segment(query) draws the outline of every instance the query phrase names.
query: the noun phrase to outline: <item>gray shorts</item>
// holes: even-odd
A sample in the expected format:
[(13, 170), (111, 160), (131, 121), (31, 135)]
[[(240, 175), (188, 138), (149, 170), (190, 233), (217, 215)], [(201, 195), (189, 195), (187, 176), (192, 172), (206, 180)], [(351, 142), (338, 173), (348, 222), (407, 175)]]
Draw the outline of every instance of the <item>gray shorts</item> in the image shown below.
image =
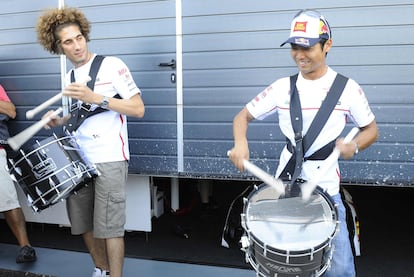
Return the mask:
[(15, 185), (12, 180), (9, 173), (6, 169), (7, 163), (7, 155), (5, 149), (0, 149), (0, 212), (11, 210), (20, 207), (17, 194)]
[(69, 219), (72, 227), (71, 230), (72, 234), (79, 235), (93, 230), (94, 237), (99, 238), (105, 238), (124, 237), (124, 227), (126, 219), (126, 210), (125, 201), (126, 199), (125, 188), (128, 172), (128, 161), (121, 161), (119, 162), (100, 163), (95, 165), (100, 173), (100, 175), (87, 185), (76, 193), (67, 198), (67, 207)]

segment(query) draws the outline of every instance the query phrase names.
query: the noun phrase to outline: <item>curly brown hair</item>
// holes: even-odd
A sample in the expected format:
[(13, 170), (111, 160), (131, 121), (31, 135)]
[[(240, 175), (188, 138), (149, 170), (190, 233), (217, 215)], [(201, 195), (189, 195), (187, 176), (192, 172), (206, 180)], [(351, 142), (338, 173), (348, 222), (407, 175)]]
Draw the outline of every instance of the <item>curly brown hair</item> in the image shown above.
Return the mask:
[(70, 25), (76, 25), (79, 27), (82, 34), (85, 38), (88, 43), (89, 39), (90, 28), (91, 29), (90, 23), (82, 12), (76, 8), (64, 7), (60, 9), (59, 8), (47, 9), (44, 12), (39, 18), (36, 26), (37, 38), (41, 45), (48, 51), (53, 54), (61, 54), (62, 51), (59, 45), (60, 41), (57, 35), (61, 29)]

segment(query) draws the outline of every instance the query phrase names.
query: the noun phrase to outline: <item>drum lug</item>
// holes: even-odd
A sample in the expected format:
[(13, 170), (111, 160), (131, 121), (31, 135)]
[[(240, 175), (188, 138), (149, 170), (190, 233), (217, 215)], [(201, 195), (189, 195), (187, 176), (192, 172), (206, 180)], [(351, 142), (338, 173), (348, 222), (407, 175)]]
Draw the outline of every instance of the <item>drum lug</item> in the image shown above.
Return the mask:
[(36, 208), (38, 207), (32, 205), (31, 207), (34, 213), (39, 213), (39, 211), (40, 213), (39, 208)]
[(14, 166), (14, 162), (13, 159), (8, 159), (8, 161), (10, 164), (10, 165)]
[(314, 259), (315, 250), (313, 246), (310, 250), (310, 254), (309, 252), (310, 256), (311, 257), (309, 257), (312, 262)]
[(20, 167), (15, 167), (14, 170), (14, 172), (18, 174), (20, 176), (22, 176), (22, 171)]
[(32, 197), (28, 194), (27, 195), (27, 203), (30, 205), (32, 205), (33, 201)]
[(243, 235), (240, 240), (241, 246), (241, 251), (245, 252), (245, 259), (246, 263), (249, 263), (250, 261), (250, 255), (249, 251), (250, 243), (248, 237), (245, 235)]
[(241, 246), (242, 246), (242, 250), (245, 251), (250, 245), (250, 244), (249, 240), (247, 236), (243, 235), (240, 240)]
[(10, 178), (11, 178), (13, 182), (17, 183), (17, 180), (14, 174), (10, 174)]
[(247, 218), (246, 220), (246, 215), (245, 213), (241, 213), (240, 215), (241, 219), (241, 225), (243, 229), (247, 231), (248, 229), (247, 224), (246, 226), (246, 222)]

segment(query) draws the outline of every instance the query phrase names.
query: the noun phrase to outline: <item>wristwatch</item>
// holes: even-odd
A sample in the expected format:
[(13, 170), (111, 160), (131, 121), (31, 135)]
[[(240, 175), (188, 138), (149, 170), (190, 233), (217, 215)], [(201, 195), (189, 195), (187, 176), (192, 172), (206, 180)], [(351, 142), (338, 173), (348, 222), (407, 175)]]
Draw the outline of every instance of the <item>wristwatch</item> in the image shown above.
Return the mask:
[(102, 108), (107, 109), (108, 107), (109, 102), (109, 98), (106, 96), (104, 96), (99, 106)]

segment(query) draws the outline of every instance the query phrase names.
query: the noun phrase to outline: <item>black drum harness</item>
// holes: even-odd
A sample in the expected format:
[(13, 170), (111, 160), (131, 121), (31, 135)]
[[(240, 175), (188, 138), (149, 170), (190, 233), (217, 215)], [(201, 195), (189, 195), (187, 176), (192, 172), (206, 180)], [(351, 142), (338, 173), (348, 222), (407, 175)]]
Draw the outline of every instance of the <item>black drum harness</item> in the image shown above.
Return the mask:
[[(84, 103), (83, 102), (79, 108), (77, 102), (71, 106), (70, 110), (71, 116), (65, 125), (64, 128), (65, 131), (71, 133), (76, 130), (77, 130), (84, 120), (89, 117), (95, 115), (99, 113), (109, 111), (106, 109), (99, 107), (91, 111), (91, 104)], [(86, 84), (93, 92), (94, 88), (97, 74), (102, 63), (105, 57), (100, 55), (96, 55), (96, 56), (92, 62), (90, 70), (89, 75), (92, 79)], [(71, 72), (71, 82), (75, 82), (74, 71), (73, 69)], [(119, 93), (113, 97), (120, 99)]]
[(292, 184), (297, 180), (301, 172), (303, 162), (307, 160), (324, 160), (331, 154), (335, 146), (335, 139), (326, 145), (318, 150), (309, 157), (303, 157), (321, 131), (337, 103), (346, 85), (348, 78), (338, 73), (326, 97), (311, 124), (307, 133), (303, 136), (302, 130), (303, 126), (301, 105), (296, 85), (298, 74), (290, 76), (290, 86), (291, 90), (290, 101), (290, 111), (291, 123), (293, 128), (296, 145), (294, 147), (290, 140), (286, 137), (287, 145), (287, 149), (293, 154), (279, 177), (283, 180), (288, 181)]

